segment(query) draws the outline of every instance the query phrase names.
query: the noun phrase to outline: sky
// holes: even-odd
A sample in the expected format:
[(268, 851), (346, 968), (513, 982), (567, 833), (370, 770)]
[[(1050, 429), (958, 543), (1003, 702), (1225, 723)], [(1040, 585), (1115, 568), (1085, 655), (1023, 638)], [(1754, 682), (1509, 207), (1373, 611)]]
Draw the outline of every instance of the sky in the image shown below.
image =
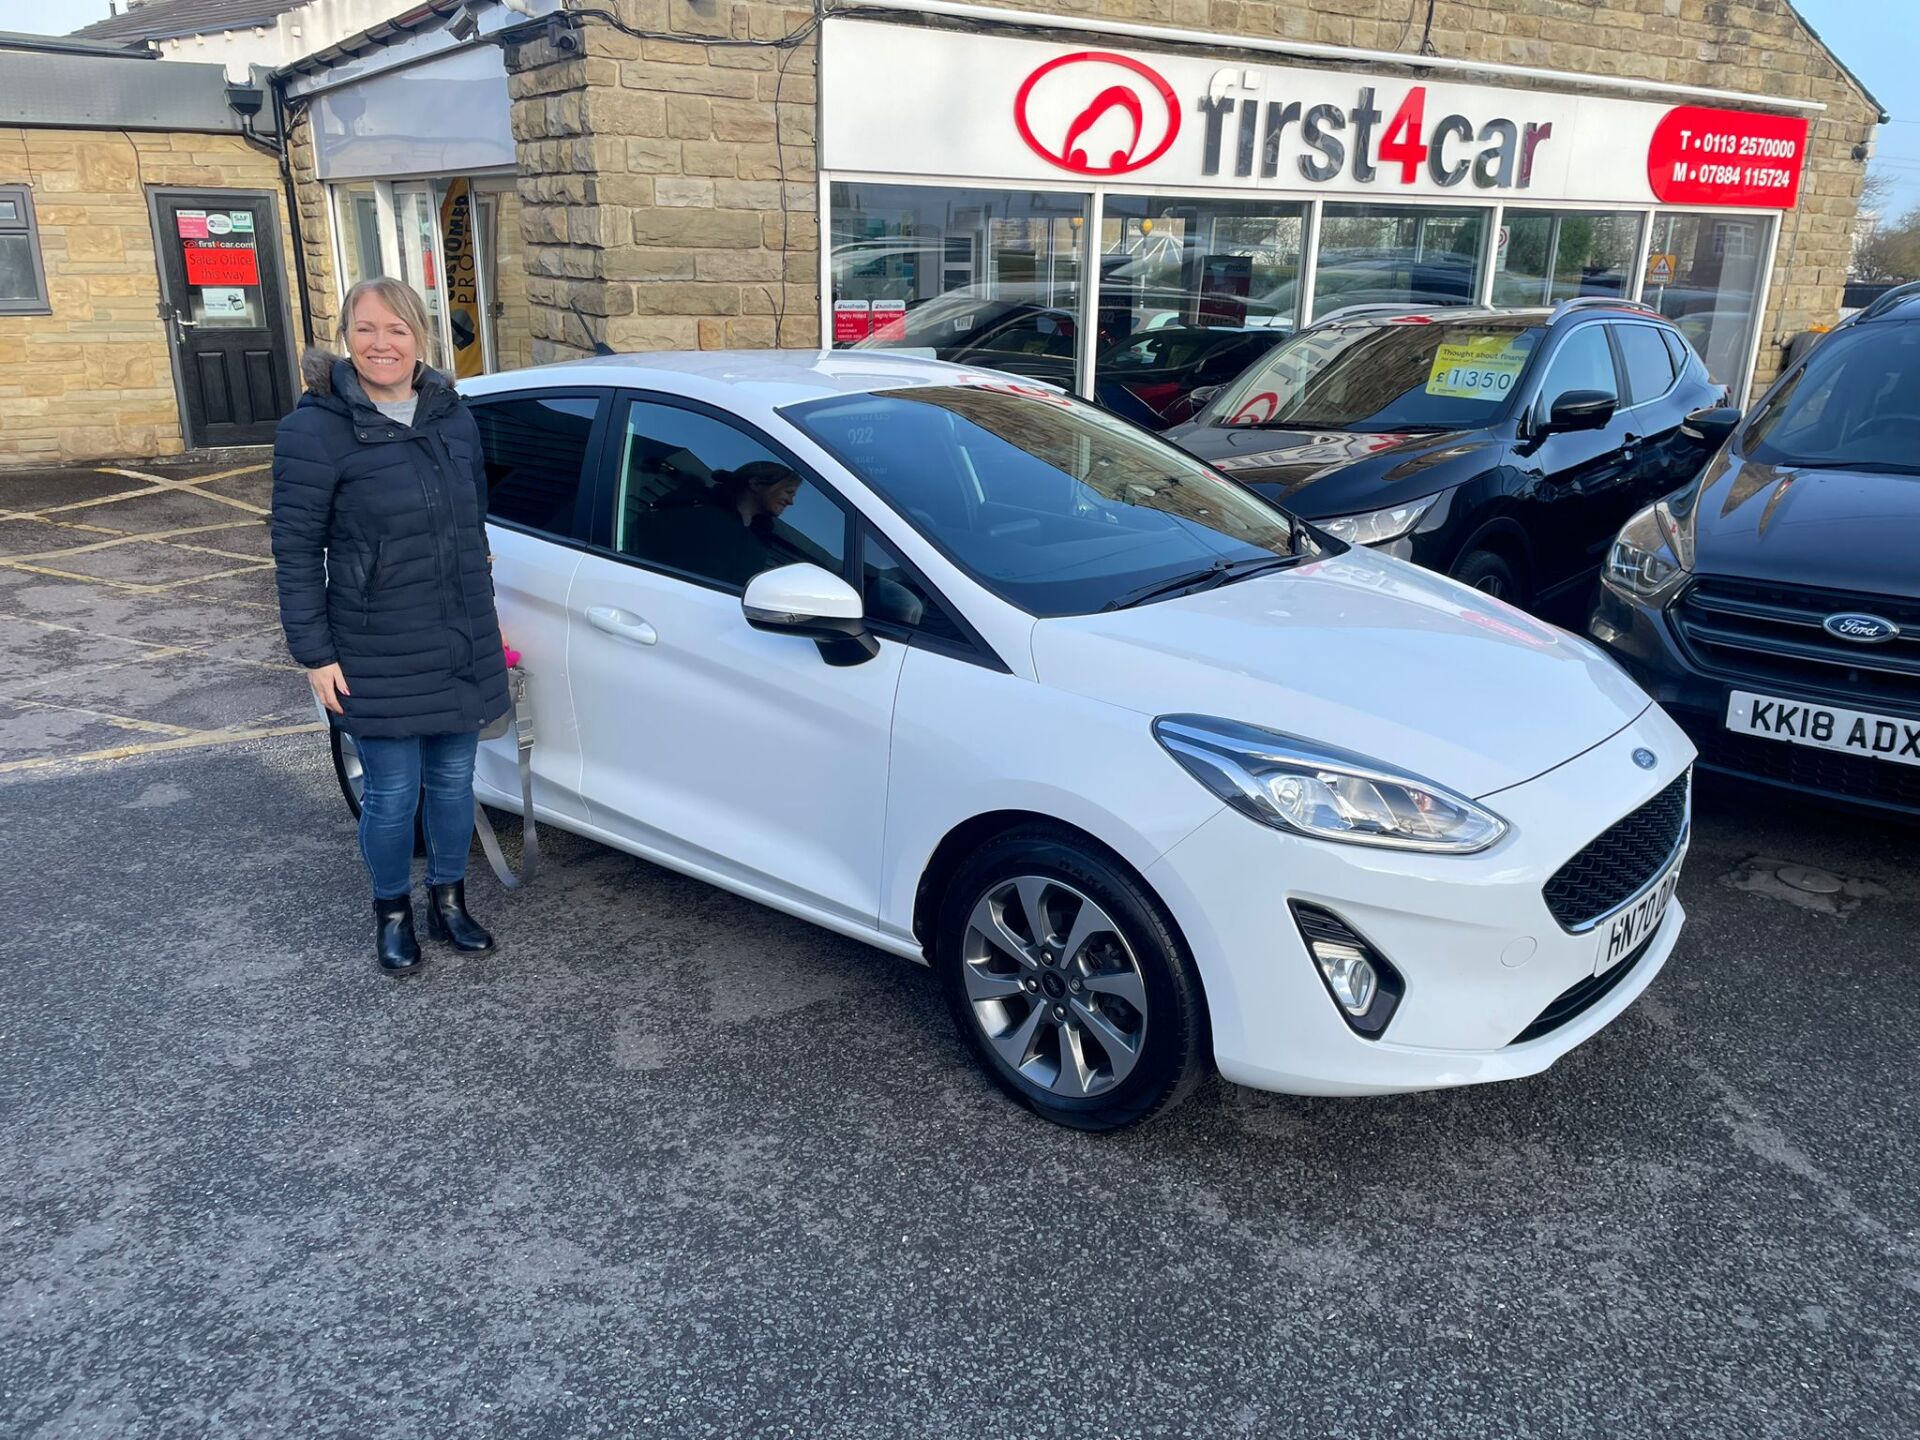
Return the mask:
[[(1798, 10), (1839, 57), (1855, 73), (1895, 119), (1880, 129), (1870, 170), (1885, 177), (1891, 189), (1884, 210), (1893, 217), (1920, 206), (1920, 0), (1794, 0)], [(0, 31), (62, 34), (108, 15), (107, 0), (0, 0)]]

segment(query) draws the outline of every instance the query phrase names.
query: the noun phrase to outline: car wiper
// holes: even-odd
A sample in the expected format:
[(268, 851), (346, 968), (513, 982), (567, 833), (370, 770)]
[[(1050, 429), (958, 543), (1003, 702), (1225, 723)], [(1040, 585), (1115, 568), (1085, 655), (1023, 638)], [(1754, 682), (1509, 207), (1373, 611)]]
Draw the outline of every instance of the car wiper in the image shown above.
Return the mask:
[(1836, 459), (1809, 459), (1811, 460), (1773, 462), (1778, 468), (1797, 470), (1843, 470), (1877, 474), (1920, 474), (1920, 470), (1911, 465), (1887, 461), (1871, 461)]
[(1197, 593), (1260, 574), (1291, 566), (1304, 557), (1298, 554), (1290, 556), (1271, 556), (1239, 561), (1217, 560), (1207, 567), (1146, 585), (1123, 594), (1101, 606), (1101, 613), (1130, 608), (1154, 599), (1185, 593)]

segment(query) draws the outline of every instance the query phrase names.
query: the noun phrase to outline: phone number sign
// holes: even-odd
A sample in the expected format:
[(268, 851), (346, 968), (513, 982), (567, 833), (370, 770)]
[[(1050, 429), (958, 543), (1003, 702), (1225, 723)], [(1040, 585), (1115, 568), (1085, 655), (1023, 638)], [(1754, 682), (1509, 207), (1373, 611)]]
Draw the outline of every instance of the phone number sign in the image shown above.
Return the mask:
[(1656, 129), (1648, 150), (1648, 181), (1658, 201), (1687, 205), (1744, 206), (1791, 209), (1797, 201), (1809, 130), (1806, 118), (1698, 107), (1679, 107), (1669, 112)]

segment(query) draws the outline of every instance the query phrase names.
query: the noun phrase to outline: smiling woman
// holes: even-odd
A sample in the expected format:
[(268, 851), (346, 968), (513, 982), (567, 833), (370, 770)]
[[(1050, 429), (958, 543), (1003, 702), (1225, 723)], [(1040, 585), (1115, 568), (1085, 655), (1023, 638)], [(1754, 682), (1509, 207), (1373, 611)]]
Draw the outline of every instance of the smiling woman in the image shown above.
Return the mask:
[(344, 302), (339, 337), (348, 359), (317, 351), (308, 356), (306, 395), (275, 432), (273, 536), (282, 623), (291, 650), (330, 722), (353, 737), (365, 777), (359, 840), (375, 894), (377, 960), (388, 972), (405, 973), (420, 966), (411, 902), (415, 815), (424, 789), (431, 932), (460, 951), (489, 951), (493, 939), (464, 909), (464, 873), (474, 825), (473, 770), (478, 732), (509, 709), (503, 645), (494, 609), (485, 526), (487, 485), (477, 424), (448, 379), (424, 363), (428, 319), (411, 287), (380, 277), (355, 285)]

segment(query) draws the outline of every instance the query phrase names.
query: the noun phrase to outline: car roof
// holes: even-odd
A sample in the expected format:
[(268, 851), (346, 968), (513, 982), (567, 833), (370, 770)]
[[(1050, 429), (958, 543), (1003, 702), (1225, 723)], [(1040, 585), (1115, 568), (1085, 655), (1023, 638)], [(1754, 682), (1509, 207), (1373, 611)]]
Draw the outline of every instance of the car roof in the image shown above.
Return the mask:
[(502, 372), (460, 382), (461, 391), (472, 397), (530, 389), (597, 387), (658, 390), (744, 412), (765, 413), (812, 399), (915, 387), (1014, 383), (1052, 391), (1059, 388), (1038, 380), (891, 351), (857, 350), (779, 350), (628, 353), (593, 357)]
[(1386, 301), (1351, 307), (1355, 313), (1344, 315), (1337, 309), (1308, 328), (1355, 326), (1380, 326), (1401, 322), (1467, 322), (1497, 319), (1522, 321), (1536, 326), (1551, 326), (1599, 317), (1626, 318), (1671, 326), (1672, 321), (1651, 308), (1636, 302), (1601, 296), (1585, 296), (1553, 306), (1506, 307), (1457, 305), (1396, 305)]

